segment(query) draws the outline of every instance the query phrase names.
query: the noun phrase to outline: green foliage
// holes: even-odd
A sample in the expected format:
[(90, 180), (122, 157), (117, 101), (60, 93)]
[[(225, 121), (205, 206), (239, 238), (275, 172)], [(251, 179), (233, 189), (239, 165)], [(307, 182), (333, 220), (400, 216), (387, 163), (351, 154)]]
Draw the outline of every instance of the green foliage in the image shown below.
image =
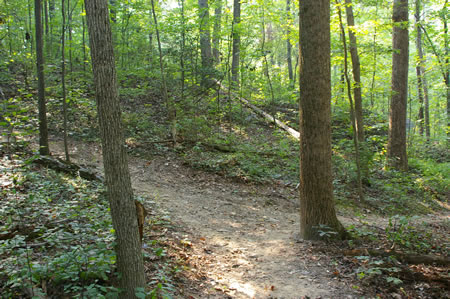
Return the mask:
[(49, 170), (45, 172), (31, 172), (29, 166), (23, 165), (12, 172), (13, 183), (9, 191), (15, 195), (15, 200), (5, 200), (0, 210), (0, 218), (3, 225), (1, 231), (5, 232), (17, 230), (17, 234), (11, 239), (0, 241), (0, 255), (3, 261), (0, 270), (1, 292), (10, 296), (22, 291), (24, 282), (39, 291), (40, 282), (45, 281), (56, 293), (86, 297), (102, 297), (117, 294), (117, 290), (109, 285), (114, 273), (115, 255), (113, 248), (112, 224), (108, 210), (108, 204), (103, 194), (103, 186), (96, 183), (86, 182), (79, 178), (71, 178)]
[[(419, 229), (412, 223), (417, 217), (401, 216), (396, 215), (396, 216), (389, 218), (389, 223), (386, 229), (386, 237), (389, 242), (393, 245), (415, 252), (423, 252), (427, 253), (436, 248), (434, 237), (431, 231), (427, 231), (423, 229)], [(421, 227), (426, 227), (423, 223)]]

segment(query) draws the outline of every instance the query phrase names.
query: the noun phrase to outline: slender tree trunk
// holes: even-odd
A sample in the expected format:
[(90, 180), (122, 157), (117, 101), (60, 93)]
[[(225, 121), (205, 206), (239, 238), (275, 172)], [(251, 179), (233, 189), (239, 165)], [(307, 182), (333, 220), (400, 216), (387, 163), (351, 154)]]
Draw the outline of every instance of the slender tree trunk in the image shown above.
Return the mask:
[(165, 102), (167, 106), (169, 122), (171, 123), (171, 133), (173, 141), (174, 146), (176, 145), (177, 141), (176, 118), (176, 108), (171, 98), (169, 98), (167, 88), (165, 76), (165, 72), (163, 62), (163, 57), (160, 39), (159, 29), (155, 9), (154, 0), (151, 0), (153, 18), (157, 39), (159, 54), (159, 60), (161, 75), (162, 87), (162, 91)]
[(184, 58), (185, 52), (185, 25), (186, 27), (185, 20), (185, 10), (184, 12), (185, 6), (185, 0), (180, 0), (181, 12), (181, 28), (182, 26), (181, 36), (182, 42), (180, 51), (181, 53), (180, 59), (181, 77), (180, 82), (181, 80), (181, 102), (184, 103), (184, 99), (185, 79), (185, 62)]
[(61, 5), (62, 3), (61, 10), (62, 15), (61, 38), (61, 79), (62, 83), (63, 115), (63, 121), (64, 141), (64, 145), (65, 155), (66, 161), (70, 161), (68, 146), (67, 129), (67, 105), (66, 96), (65, 73), (65, 24), (65, 10), (64, 8), (65, 4), (65, 0), (62, 0)]
[[(341, 35), (343, 43), (344, 57), (344, 73), (345, 79), (347, 83), (347, 88), (348, 98), (350, 106), (350, 116), (352, 125), (353, 133), (353, 137), (355, 153), (355, 162), (357, 170), (358, 193), (360, 201), (363, 201), (364, 199), (362, 184), (360, 151), (359, 146), (360, 139), (359, 136), (359, 132), (357, 128), (357, 121), (354, 108), (351, 90), (351, 83), (350, 79), (348, 75), (348, 61), (347, 46), (344, 26), (343, 25), (341, 8), (338, 0), (336, 0), (338, 10), (338, 14), (340, 23)], [(353, 88), (356, 95), (355, 89), (357, 88)], [(351, 30), (349, 27), (349, 33)], [(359, 58), (358, 63), (359, 65)]]
[[(148, 57), (149, 65), (151, 66), (153, 63), (153, 30), (154, 26), (153, 21), (153, 13), (154, 12), (150, 11), (149, 28), (149, 46)], [(151, 7), (150, 10), (152, 10)], [(183, 29), (184, 31), (184, 28)]]
[(73, 68), (72, 49), (73, 45), (72, 30), (72, 15), (74, 8), (75, 10), (76, 3), (72, 9), (70, 6), (70, 0), (67, 1), (68, 17), (68, 21), (67, 26), (69, 39), (69, 65), (71, 76), (70, 78), (72, 78), (73, 74)]
[[(7, 32), (8, 40), (9, 56), (11, 57), (13, 53), (12, 44), (12, 36), (11, 31), (10, 22), (8, 19), (6, 26), (7, 24)], [(7, 11), (10, 10), (6, 7), (8, 6), (7, 0), (4, 0), (5, 10)], [(30, 29), (31, 31), (31, 27), (30, 25)], [(31, 20), (31, 17), (30, 18)]]
[[(28, 27), (30, 31), (30, 38), (31, 44), (30, 42), (31, 47), (30, 48), (30, 52), (31, 56), (33, 56), (34, 50), (33, 44), (32, 25), (32, 9), (31, 0), (28, 0), (27, 4), (28, 10)], [(6, 4), (6, 0), (5, 1), (5, 6)], [(9, 50), (12, 51), (12, 49)]]
[(269, 70), (269, 66), (267, 58), (267, 54), (265, 49), (266, 39), (266, 33), (265, 12), (265, 8), (263, 5), (262, 10), (262, 40), (261, 51), (263, 54), (263, 65), (264, 69), (263, 72), (267, 79), (269, 85), (269, 89), (271, 96), (271, 107), (270, 112), (273, 118), (273, 119), (274, 124), (276, 120), (275, 115), (275, 101), (272, 83)]
[(300, 120), (300, 233), (301, 237), (305, 239), (322, 239), (321, 231), (332, 231), (337, 233), (337, 238), (347, 237), (344, 228), (337, 218), (334, 205), (333, 196), (331, 153), (331, 79), (330, 56), (330, 0), (300, 0)]
[(37, 64), (38, 86), (39, 129), (40, 137), (39, 141), (40, 147), (39, 151), (41, 155), (49, 155), (50, 153), (48, 139), (48, 129), (47, 125), (45, 91), (44, 66), (43, 43), (43, 32), (41, 16), (41, 0), (35, 0), (35, 20), (36, 42)]
[(353, 90), (354, 94), (354, 105), (356, 126), (358, 141), (362, 142), (365, 140), (364, 133), (363, 109), (362, 100), (361, 88), (360, 67), (360, 62), (357, 47), (357, 42), (354, 30), (355, 25), (353, 11), (353, 5), (351, 0), (345, 0), (345, 4), (349, 37), (350, 43), (350, 51), (352, 63), (353, 76), (354, 80), (354, 86)]
[(394, 0), (393, 9), (393, 20), (394, 24), (393, 33), (393, 48), (392, 71), (392, 91), (389, 115), (389, 131), (387, 153), (388, 164), (393, 167), (400, 170), (408, 170), (408, 163), (406, 149), (406, 120), (408, 84), (408, 66), (409, 48), (408, 29), (406, 25), (408, 21), (408, 0)]
[(232, 76), (232, 80), (236, 88), (239, 86), (239, 71), (240, 49), (240, 19), (241, 5), (240, 0), (234, 0), (233, 15), (233, 34), (232, 57), (232, 65), (231, 70)]
[(48, 0), (44, 0), (44, 12), (45, 18), (44, 16), (45, 22), (45, 33), (46, 37), (48, 36), (49, 32), (49, 21), (48, 4)]
[(430, 131), (429, 108), (429, 104), (428, 89), (426, 83), (424, 63), (424, 58), (422, 44), (422, 28), (418, 25), (420, 24), (421, 4), (421, 0), (416, 0), (415, 3), (416, 7), (415, 18), (417, 31), (416, 42), (416, 46), (418, 54), (416, 68), (416, 72), (418, 79), (418, 93), (420, 106), (419, 109), (419, 119), (420, 123), (419, 128), (421, 135), (423, 135), (425, 124), (425, 130), (427, 141), (431, 140), (430, 139)]
[(422, 80), (423, 76), (421, 64), (421, 59), (423, 59), (423, 55), (421, 45), (421, 39), (422, 31), (419, 25), (420, 23), (420, 0), (416, 0), (416, 9), (415, 18), (417, 34), (416, 39), (416, 46), (418, 54), (417, 56), (416, 69), (418, 88), (419, 112), (418, 111), (419, 130), (419, 134), (423, 136), (424, 134), (424, 108), (423, 103), (424, 105), (423, 92), (423, 82)]
[(450, 142), (450, 60), (448, 40), (448, 26), (447, 22), (448, 10), (448, 1), (446, 0), (444, 4), (443, 8), (441, 12), (441, 18), (443, 23), (444, 29), (444, 38), (445, 60), (445, 70), (443, 73), (444, 77), (444, 81), (446, 85), (447, 111), (447, 130), (446, 128), (447, 136), (447, 142)]
[(287, 56), (288, 74), (291, 85), (292, 85), (294, 78), (292, 64), (292, 45), (289, 37), (291, 32), (290, 28), (292, 20), (292, 17), (290, 12), (291, 2), (290, 0), (286, 0), (286, 4), (287, 24), (287, 28), (286, 32), (287, 38), (286, 42), (287, 50)]
[(221, 63), (220, 62), (220, 36), (221, 28), (222, 8), (222, 0), (217, 0), (215, 11), (214, 27), (213, 32), (213, 56), (215, 64)]
[(209, 78), (211, 75), (213, 68), (213, 59), (212, 55), (210, 34), (209, 25), (209, 11), (208, 0), (198, 0), (198, 2), (200, 13), (200, 45), (202, 64), (202, 73), (203, 73), (201, 82), (204, 87), (209, 85)]
[[(372, 71), (371, 90), (371, 108), (375, 107), (374, 106), (375, 86), (376, 73), (377, 63), (377, 47), (376, 49), (377, 43), (377, 27), (376, 23), (374, 27), (373, 42), (373, 62)], [(378, 18), (378, 0), (376, 0), (376, 3), (375, 20), (379, 19)]]
[[(82, 13), (81, 20), (82, 18), (82, 43), (83, 61), (83, 72), (87, 71), (86, 70), (87, 57), (86, 52), (86, 38), (85, 36), (86, 32), (85, 17)], [(84, 12), (85, 11), (84, 2), (82, 2), (82, 12)]]
[(123, 291), (119, 298), (136, 298), (136, 288), (145, 288), (145, 279), (143, 259), (141, 249), (135, 203), (134, 203), (126, 151), (124, 145), (124, 140), (114, 56), (107, 0), (91, 0), (85, 1), (94, 79), (102, 145), (107, 193), (110, 204), (113, 225), (116, 235), (116, 242), (117, 268), (120, 276), (119, 285)]
[(51, 57), (52, 57), (53, 45), (53, 23), (55, 12), (55, 0), (49, 0), (49, 4), (48, 2), (49, 8), (49, 29), (48, 48), (48, 56)]

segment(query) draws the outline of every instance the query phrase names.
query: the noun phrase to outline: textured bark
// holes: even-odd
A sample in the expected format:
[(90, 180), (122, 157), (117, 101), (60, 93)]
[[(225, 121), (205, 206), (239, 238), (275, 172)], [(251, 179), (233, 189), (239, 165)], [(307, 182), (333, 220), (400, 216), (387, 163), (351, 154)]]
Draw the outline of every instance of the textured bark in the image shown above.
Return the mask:
[(391, 85), (392, 91), (389, 115), (389, 132), (387, 152), (388, 165), (400, 170), (407, 170), (408, 166), (406, 147), (406, 122), (408, 83), (408, 67), (409, 45), (408, 29), (407, 25), (408, 21), (408, 0), (394, 0), (393, 17), (394, 26), (393, 31), (393, 48), (392, 71), (392, 81)]
[(198, 2), (200, 13), (200, 45), (202, 68), (202, 74), (203, 72), (202, 81), (202, 86), (208, 85), (209, 79), (208, 79), (213, 67), (213, 60), (211, 46), (211, 42), (209, 26), (209, 11), (208, 0), (198, 0)]
[(291, 2), (290, 0), (286, 0), (286, 7), (287, 21), (288, 19), (287, 26), (287, 32), (286, 30), (287, 39), (286, 43), (287, 49), (287, 55), (288, 73), (290, 82), (293, 82), (293, 78), (292, 57), (292, 45), (289, 36), (291, 31), (290, 30), (291, 21), (292, 19), (290, 11)]
[(130, 177), (125, 149), (116, 74), (107, 0), (90, 0), (85, 1), (95, 87), (104, 162), (105, 177), (108, 199), (109, 199), (113, 224), (116, 234), (116, 242), (117, 267), (120, 274), (120, 287), (123, 291), (119, 298), (135, 298), (135, 288), (145, 287), (145, 279), (143, 261), (139, 238), (138, 223), (136, 217), (136, 208), (134, 203)]
[(214, 19), (213, 40), (213, 50), (212, 48), (214, 61), (217, 65), (220, 61), (220, 34), (221, 28), (222, 8), (222, 0), (217, 0), (215, 11)]
[(358, 139), (361, 142), (365, 140), (364, 133), (363, 110), (361, 88), (360, 67), (360, 62), (357, 47), (357, 42), (356, 37), (354, 31), (355, 21), (354, 23), (353, 6), (351, 0), (345, 0), (347, 21), (349, 35), (350, 45), (350, 51), (352, 63), (352, 67), (354, 82), (354, 86), (353, 90), (354, 94), (355, 114), (356, 127)]
[(48, 130), (46, 113), (46, 110), (44, 68), (43, 41), (43, 32), (41, 14), (41, 0), (35, 0), (35, 20), (36, 42), (36, 57), (37, 65), (38, 87), (38, 99), (39, 121), (39, 143), (40, 147), (39, 151), (41, 155), (49, 155), (50, 153), (48, 139)]
[(239, 72), (240, 50), (240, 19), (241, 5), (240, 0), (234, 0), (233, 15), (233, 33), (232, 56), (232, 65), (231, 70), (232, 76), (232, 80), (237, 87), (239, 84)]
[(300, 113), (300, 228), (300, 236), (305, 239), (321, 239), (320, 231), (329, 230), (337, 232), (337, 237), (342, 238), (346, 236), (345, 230), (337, 218), (335, 211), (333, 197), (331, 154), (331, 79), (330, 56), (330, 0), (300, 0)]

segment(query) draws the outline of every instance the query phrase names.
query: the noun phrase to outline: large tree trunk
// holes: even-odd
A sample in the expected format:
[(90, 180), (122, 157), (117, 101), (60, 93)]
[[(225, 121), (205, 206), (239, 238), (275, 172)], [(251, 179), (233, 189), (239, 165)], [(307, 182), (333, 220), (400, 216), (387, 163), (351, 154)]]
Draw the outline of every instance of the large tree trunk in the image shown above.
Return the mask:
[(233, 34), (232, 55), (232, 65), (231, 70), (233, 83), (237, 86), (239, 85), (239, 72), (240, 50), (240, 19), (241, 5), (240, 0), (234, 0), (233, 15), (233, 31), (232, 36)]
[(209, 11), (208, 0), (198, 0), (198, 2), (200, 13), (200, 46), (202, 65), (202, 82), (201, 80), (203, 86), (207, 86), (209, 81), (210, 76), (213, 68), (213, 60), (212, 55), (210, 35), (209, 24)]
[(388, 165), (400, 170), (407, 170), (408, 166), (406, 147), (406, 120), (407, 104), (408, 82), (408, 64), (409, 48), (408, 27), (404, 24), (408, 22), (408, 0), (394, 0), (393, 9), (393, 20), (394, 24), (393, 33), (393, 48), (392, 71), (392, 91), (389, 115), (389, 132), (387, 152)]
[(346, 236), (345, 230), (336, 216), (333, 197), (331, 154), (331, 79), (330, 56), (330, 0), (300, 0), (300, 137), (300, 236), (305, 239), (322, 239), (321, 231), (333, 231), (338, 234), (334, 237), (342, 238)]
[(363, 111), (362, 104), (361, 83), (360, 74), (360, 62), (357, 47), (357, 42), (354, 30), (355, 25), (353, 11), (353, 5), (351, 0), (345, 0), (346, 13), (350, 44), (350, 51), (352, 63), (353, 76), (355, 81), (353, 90), (354, 94), (355, 110), (355, 115), (356, 127), (358, 139), (361, 143), (365, 139), (364, 134)]
[(221, 28), (222, 8), (222, 0), (217, 0), (215, 10), (214, 21), (213, 42), (213, 50), (212, 48), (214, 61), (217, 65), (220, 61), (220, 34)]
[(138, 229), (138, 223), (136, 219), (136, 208), (134, 203), (130, 177), (125, 149), (115, 66), (107, 0), (90, 0), (85, 2), (86, 8), (92, 63), (96, 93), (97, 107), (99, 118), (107, 193), (110, 205), (113, 224), (116, 234), (116, 241), (117, 267), (120, 274), (120, 287), (123, 291), (120, 298), (135, 298), (136, 288), (145, 288), (144, 268)]
[(45, 90), (44, 71), (43, 39), (43, 32), (41, 14), (41, 0), (35, 0), (35, 20), (36, 42), (36, 50), (38, 85), (38, 99), (39, 121), (39, 141), (40, 147), (39, 151), (41, 155), (49, 155), (50, 153), (48, 139), (48, 130), (46, 112)]
[(287, 39), (286, 43), (287, 49), (287, 55), (288, 73), (290, 82), (292, 83), (294, 78), (293, 74), (292, 61), (292, 46), (289, 35), (290, 35), (291, 29), (290, 31), (291, 22), (292, 18), (290, 12), (291, 1), (290, 0), (286, 0), (286, 4), (287, 24), (287, 32), (286, 30)]

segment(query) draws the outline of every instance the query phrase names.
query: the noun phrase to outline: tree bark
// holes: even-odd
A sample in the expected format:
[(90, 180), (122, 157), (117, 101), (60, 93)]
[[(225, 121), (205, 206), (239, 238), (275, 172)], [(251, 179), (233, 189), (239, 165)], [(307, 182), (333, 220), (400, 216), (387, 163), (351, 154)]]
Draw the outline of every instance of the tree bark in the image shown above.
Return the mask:
[(425, 126), (425, 133), (428, 142), (430, 139), (430, 131), (429, 108), (429, 104), (428, 89), (426, 83), (424, 63), (424, 58), (422, 44), (422, 28), (418, 25), (420, 24), (421, 2), (420, 0), (416, 0), (415, 3), (416, 8), (415, 17), (417, 33), (416, 40), (417, 56), (416, 71), (418, 82), (418, 95), (420, 107), (419, 108), (419, 132), (423, 135)]
[(202, 86), (208, 86), (209, 78), (212, 72), (213, 66), (213, 60), (212, 55), (210, 34), (209, 25), (209, 11), (208, 0), (198, 0), (198, 2), (200, 13), (200, 46), (202, 65)]
[(292, 64), (292, 46), (289, 35), (290, 35), (291, 31), (290, 29), (292, 18), (290, 11), (291, 2), (290, 0), (286, 0), (286, 4), (287, 24), (287, 28), (286, 32), (287, 38), (286, 42), (287, 50), (287, 56), (288, 74), (291, 85), (293, 85), (292, 83), (294, 82), (293, 79), (294, 78)]
[(120, 275), (119, 285), (123, 292), (119, 297), (124, 298), (136, 298), (135, 294), (136, 288), (145, 288), (145, 278), (143, 260), (136, 216), (136, 208), (134, 202), (130, 176), (128, 168), (127, 155), (125, 150), (116, 72), (107, 0), (91, 0), (85, 1), (93, 71), (101, 137), (107, 193), (110, 205), (113, 224), (116, 234), (116, 240), (117, 268)]
[(347, 236), (344, 228), (337, 218), (334, 205), (333, 196), (331, 152), (331, 78), (330, 55), (330, 0), (300, 0), (300, 124), (300, 236), (305, 239), (318, 239), (323, 238), (322, 231), (332, 231), (338, 234), (334, 236), (341, 239)]
[[(358, 193), (360, 201), (363, 201), (364, 199), (362, 184), (361, 167), (360, 151), (359, 144), (360, 141), (359, 136), (359, 132), (357, 128), (357, 122), (355, 110), (353, 103), (351, 88), (351, 81), (348, 75), (348, 55), (345, 31), (342, 19), (342, 15), (338, 0), (335, 1), (338, 6), (338, 13), (342, 39), (343, 43), (344, 57), (344, 74), (347, 84), (347, 89), (348, 97), (350, 108), (350, 115), (353, 132), (353, 137), (355, 152), (355, 162), (357, 170)], [(351, 30), (349, 27), (349, 31)], [(358, 63), (359, 65), (359, 58)]]
[(70, 162), (70, 157), (68, 148), (67, 125), (67, 103), (66, 98), (65, 71), (66, 73), (65, 66), (65, 24), (65, 10), (64, 6), (65, 4), (65, 0), (62, 0), (61, 3), (62, 27), (61, 25), (61, 81), (62, 85), (63, 115), (63, 131), (64, 148), (66, 161)]
[(363, 109), (362, 100), (361, 88), (360, 67), (360, 62), (357, 47), (357, 42), (354, 30), (355, 25), (353, 11), (353, 5), (351, 0), (345, 0), (345, 4), (349, 36), (350, 44), (350, 51), (352, 63), (352, 67), (354, 82), (354, 86), (353, 90), (354, 94), (355, 118), (358, 141), (363, 142), (365, 138), (364, 135)]
[(222, 0), (217, 0), (215, 11), (214, 27), (213, 34), (213, 47), (212, 52), (215, 64), (221, 63), (220, 62), (220, 34), (221, 28), (222, 8)]
[(41, 155), (49, 155), (50, 153), (48, 139), (48, 128), (47, 124), (45, 92), (44, 66), (43, 43), (43, 31), (41, 17), (41, 0), (35, 0), (35, 20), (36, 42), (36, 55), (37, 65), (38, 87), (38, 99), (39, 121), (39, 141), (40, 147), (39, 151)]
[(408, 83), (408, 58), (409, 54), (408, 23), (408, 0), (394, 0), (393, 9), (393, 20), (394, 24), (393, 33), (393, 48), (392, 71), (392, 81), (391, 85), (392, 91), (389, 115), (389, 132), (387, 150), (388, 165), (400, 170), (408, 170), (408, 163), (406, 149), (406, 122)]
[(234, 0), (233, 15), (233, 29), (232, 36), (233, 34), (232, 57), (232, 65), (231, 69), (232, 77), (233, 84), (237, 87), (239, 86), (239, 72), (240, 50), (240, 21), (241, 5), (240, 0)]
[(450, 142), (450, 60), (449, 56), (448, 33), (448, 26), (447, 22), (448, 6), (448, 1), (446, 0), (443, 7), (441, 14), (441, 18), (443, 23), (444, 29), (444, 39), (445, 57), (445, 62), (444, 81), (446, 86), (447, 112), (447, 142)]
[(154, 0), (151, 0), (152, 11), (154, 24), (157, 38), (158, 49), (159, 55), (159, 62), (161, 74), (162, 88), (162, 94), (165, 102), (167, 106), (168, 114), (168, 118), (171, 125), (171, 136), (175, 147), (177, 141), (176, 118), (176, 109), (175, 105), (172, 100), (168, 95), (164, 66), (163, 61), (163, 57), (160, 37), (158, 24), (155, 9)]

